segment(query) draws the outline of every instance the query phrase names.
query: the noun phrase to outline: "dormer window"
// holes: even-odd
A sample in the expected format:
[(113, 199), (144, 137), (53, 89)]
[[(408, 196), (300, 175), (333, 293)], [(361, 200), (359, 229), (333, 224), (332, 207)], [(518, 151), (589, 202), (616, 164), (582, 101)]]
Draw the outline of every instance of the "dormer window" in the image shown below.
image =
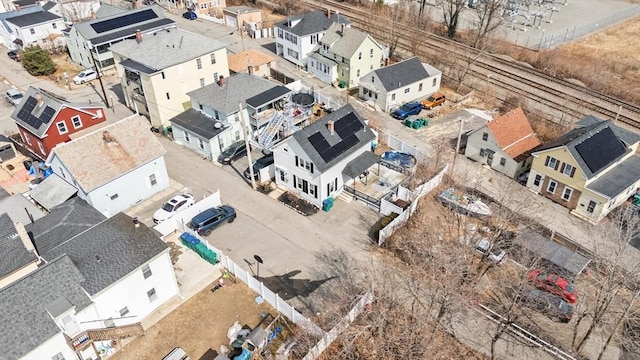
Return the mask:
[(59, 134), (64, 134), (68, 132), (68, 130), (64, 121), (56, 123), (56, 124)]
[(76, 129), (81, 128), (82, 126), (81, 118), (79, 116), (75, 116), (71, 119), (75, 130)]

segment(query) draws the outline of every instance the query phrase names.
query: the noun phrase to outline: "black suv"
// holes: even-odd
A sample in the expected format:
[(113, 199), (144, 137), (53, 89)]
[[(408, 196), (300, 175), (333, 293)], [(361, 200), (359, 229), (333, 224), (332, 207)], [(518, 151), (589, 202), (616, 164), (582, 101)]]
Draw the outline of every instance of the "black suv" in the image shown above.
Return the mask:
[(236, 211), (231, 206), (225, 205), (220, 206), (220, 207), (208, 209), (193, 217), (191, 221), (186, 225), (191, 229), (201, 235), (208, 236), (212, 231), (214, 229), (226, 222), (231, 223), (236, 219)]
[[(257, 160), (253, 163), (253, 169), (254, 179), (257, 180), (259, 176), (259, 171), (264, 168), (274, 164), (274, 159), (273, 154), (271, 154), (263, 157)], [(248, 166), (244, 171), (243, 173), (244, 177), (248, 180), (250, 180), (250, 170)]]
[(245, 141), (241, 140), (234, 143), (220, 154), (218, 161), (224, 165), (230, 164), (234, 161), (243, 156), (246, 155), (246, 150), (247, 152)]

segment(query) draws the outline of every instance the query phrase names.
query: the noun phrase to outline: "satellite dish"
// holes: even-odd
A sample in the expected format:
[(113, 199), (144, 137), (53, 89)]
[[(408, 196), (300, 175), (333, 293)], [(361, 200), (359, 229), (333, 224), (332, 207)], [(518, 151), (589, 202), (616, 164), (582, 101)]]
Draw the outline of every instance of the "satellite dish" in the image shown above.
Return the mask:
[(219, 129), (223, 126), (222, 125), (220, 122), (216, 122), (214, 125), (214, 128)]

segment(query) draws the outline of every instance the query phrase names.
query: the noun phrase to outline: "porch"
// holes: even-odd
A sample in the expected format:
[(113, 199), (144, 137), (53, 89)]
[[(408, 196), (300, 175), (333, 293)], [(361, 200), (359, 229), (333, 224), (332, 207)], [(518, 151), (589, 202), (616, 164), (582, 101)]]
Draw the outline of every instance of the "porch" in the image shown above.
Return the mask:
[(379, 209), (381, 200), (395, 191), (397, 187), (401, 184), (411, 175), (400, 167), (387, 162), (370, 152), (366, 152), (348, 164), (343, 173), (343, 175), (350, 177), (351, 181), (344, 185), (345, 192), (366, 203)]

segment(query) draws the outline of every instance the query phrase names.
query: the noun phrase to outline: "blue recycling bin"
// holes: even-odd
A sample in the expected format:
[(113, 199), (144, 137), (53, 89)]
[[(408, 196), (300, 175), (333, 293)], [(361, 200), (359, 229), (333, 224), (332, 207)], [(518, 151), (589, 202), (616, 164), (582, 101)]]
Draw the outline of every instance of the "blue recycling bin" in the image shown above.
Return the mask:
[(326, 212), (330, 211), (331, 207), (332, 208), (334, 201), (335, 200), (331, 197), (330, 197), (322, 201), (322, 210)]

